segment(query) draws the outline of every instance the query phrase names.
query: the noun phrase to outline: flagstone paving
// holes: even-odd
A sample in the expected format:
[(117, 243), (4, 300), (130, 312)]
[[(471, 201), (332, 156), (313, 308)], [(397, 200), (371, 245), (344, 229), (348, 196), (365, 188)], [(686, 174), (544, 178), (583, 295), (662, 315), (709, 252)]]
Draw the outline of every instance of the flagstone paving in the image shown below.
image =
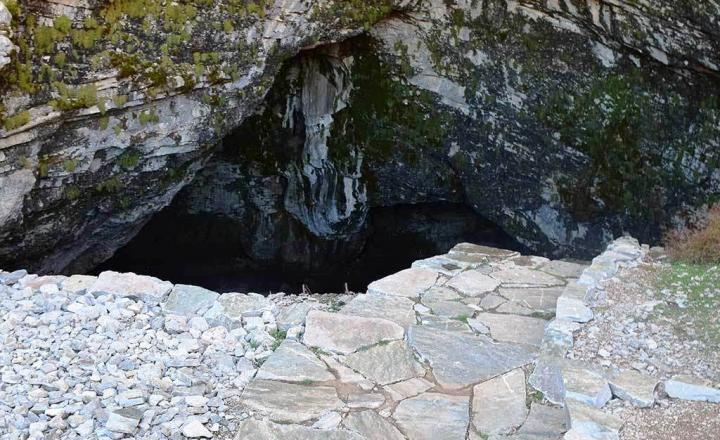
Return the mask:
[[(485, 438), (501, 435), (505, 438), (561, 438), (566, 429), (560, 416), (564, 412), (548, 403), (528, 405), (527, 380), (537, 358), (546, 327), (567, 282), (577, 278), (583, 266), (572, 263), (554, 262), (538, 257), (523, 257), (515, 252), (461, 243), (447, 254), (418, 262), (413, 267), (372, 283), (367, 293), (353, 298), (337, 312), (309, 310), (301, 342), (284, 342), (265, 362), (243, 393), (241, 407), (255, 422), (245, 421), (237, 438), (266, 438), (270, 435), (293, 435), (297, 438), (313, 438), (302, 427), (322, 425), (329, 438), (402, 439), (408, 440)], [(295, 423), (290, 425), (276, 426), (270, 422)]]

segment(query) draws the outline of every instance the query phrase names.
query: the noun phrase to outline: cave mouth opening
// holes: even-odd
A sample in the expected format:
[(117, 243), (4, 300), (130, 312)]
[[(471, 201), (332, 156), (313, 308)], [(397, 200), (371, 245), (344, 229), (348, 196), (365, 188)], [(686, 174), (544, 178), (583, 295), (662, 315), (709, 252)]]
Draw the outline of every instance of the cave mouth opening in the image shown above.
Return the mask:
[(521, 251), (528, 251), (494, 223), (470, 207), (444, 152), (442, 135), (425, 129), (408, 136), (408, 130), (428, 125), (423, 116), (428, 110), (392, 104), (403, 101), (386, 78), (392, 76), (366, 35), (345, 42), (304, 51), (284, 63), (261, 108), (225, 137), (220, 147), (193, 180), (126, 245), (93, 272), (111, 270), (151, 275), (177, 283), (199, 285), (218, 292), (299, 293), (306, 291), (317, 293), (364, 292), (369, 283), (410, 266), (413, 261), (445, 253), (458, 243), (468, 242)]
[(312, 293), (341, 293), (346, 290), (363, 293), (370, 282), (409, 267), (413, 261), (445, 253), (457, 243), (468, 242), (521, 251), (527, 250), (496, 225), (480, 216), (462, 204), (441, 202), (416, 205), (370, 208), (365, 231), (357, 241), (334, 243), (322, 248), (330, 250), (320, 255), (315, 254), (311, 265), (306, 261), (258, 261), (243, 251), (243, 237), (235, 224), (221, 217), (195, 216), (180, 212), (172, 205), (154, 216), (137, 236), (110, 259), (95, 269), (95, 273), (111, 270), (155, 276), (176, 283), (197, 285), (220, 292), (254, 292), (264, 294), (283, 292), (290, 294), (303, 293), (303, 286)]

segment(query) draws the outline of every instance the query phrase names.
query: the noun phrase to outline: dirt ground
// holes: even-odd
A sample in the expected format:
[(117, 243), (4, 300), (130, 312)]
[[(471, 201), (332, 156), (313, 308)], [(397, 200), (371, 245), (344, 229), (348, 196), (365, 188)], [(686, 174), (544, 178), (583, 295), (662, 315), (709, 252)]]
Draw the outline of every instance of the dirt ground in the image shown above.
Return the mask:
[[(720, 267), (711, 265), (688, 265), (668, 262), (662, 254), (657, 254), (636, 268), (623, 269), (617, 277), (606, 284), (607, 300), (594, 309), (596, 318), (583, 328), (578, 336), (569, 357), (593, 361), (608, 367), (636, 370), (663, 380), (678, 374), (688, 374), (705, 379), (715, 386), (720, 386)], [(720, 404), (672, 400), (665, 395), (659, 387), (658, 402), (652, 409), (638, 409), (618, 401), (609, 409), (626, 421), (619, 437), (624, 440), (701, 440), (720, 439)]]

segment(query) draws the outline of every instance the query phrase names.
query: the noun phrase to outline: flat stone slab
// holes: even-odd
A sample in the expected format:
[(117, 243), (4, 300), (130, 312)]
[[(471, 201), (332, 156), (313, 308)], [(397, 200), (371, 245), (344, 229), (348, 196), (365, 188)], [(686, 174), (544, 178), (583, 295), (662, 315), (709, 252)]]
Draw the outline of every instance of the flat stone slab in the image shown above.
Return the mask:
[(386, 399), (384, 395), (379, 393), (352, 393), (354, 394), (349, 394), (345, 400), (349, 408), (361, 408), (374, 409), (382, 407), (385, 403)]
[(133, 407), (123, 408), (109, 413), (105, 428), (111, 431), (129, 434), (133, 434), (137, 428), (138, 425), (143, 416), (143, 412), (142, 410)]
[(562, 374), (565, 390), (565, 397), (594, 407), (601, 408), (613, 397), (610, 388), (607, 378), (601, 373), (589, 367), (585, 368), (574, 363), (566, 363), (561, 366)]
[(120, 297), (138, 298), (147, 303), (153, 305), (157, 305), (161, 303), (165, 296), (172, 290), (173, 286), (171, 283), (149, 276), (137, 275), (133, 273), (120, 273), (111, 271), (101, 272), (98, 278), (88, 289), (87, 292), (96, 296), (103, 294), (111, 294)]
[(553, 260), (541, 266), (540, 269), (541, 270), (555, 276), (563, 278), (579, 278), (582, 274), (583, 270), (589, 266), (589, 264), (582, 264), (558, 260)]
[(544, 353), (554, 353), (560, 358), (564, 357), (568, 350), (572, 348), (574, 344), (574, 334), (582, 325), (576, 322), (559, 319), (553, 319), (546, 325), (542, 349)]
[(495, 309), (508, 301), (504, 298), (495, 294), (488, 294), (481, 299), (478, 305), (482, 310), (490, 310)]
[(389, 341), (402, 339), (404, 335), (404, 329), (396, 323), (383, 319), (362, 317), (314, 310), (309, 312), (306, 321), (306, 328), (303, 340), (306, 346), (317, 347), (326, 351), (344, 354), (349, 354), (361, 348), (377, 344), (382, 341)]
[(435, 385), (423, 378), (419, 377), (385, 386), (384, 389), (390, 396), (393, 400), (398, 401), (421, 394), (430, 389)]
[(345, 357), (344, 363), (367, 378), (379, 384), (384, 385), (424, 375), (425, 372), (420, 363), (416, 361), (412, 352), (404, 341), (396, 341), (386, 344), (376, 345), (366, 350), (362, 350)]
[(300, 302), (298, 303), (294, 303), (286, 307), (281, 308), (276, 318), (276, 322), (279, 329), (283, 331), (286, 331), (292, 327), (302, 325), (304, 324), (306, 317), (310, 310), (317, 306), (315, 304), (308, 302)]
[(669, 380), (665, 381), (665, 390), (670, 397), (678, 399), (696, 401), (702, 401), (720, 403), (720, 389), (713, 388), (707, 382), (695, 377), (683, 375), (678, 375)]
[(529, 255), (519, 255), (508, 260), (508, 262), (516, 266), (524, 267), (532, 269), (537, 269), (551, 261), (548, 258), (544, 257)]
[(162, 305), (163, 311), (166, 313), (186, 315), (196, 314), (201, 311), (205, 311), (214, 305), (215, 301), (221, 296), (216, 292), (195, 286), (178, 284), (174, 286), (167, 299)]
[(469, 270), (459, 274), (446, 283), (447, 286), (456, 290), (465, 296), (474, 297), (480, 296), (493, 291), (500, 286), (500, 282), (491, 277), (476, 270)]
[(421, 324), (426, 327), (440, 330), (464, 332), (469, 333), (470, 330), (467, 324), (463, 321), (440, 316), (430, 315), (425, 315), (420, 317)]
[(563, 287), (551, 287), (549, 288), (499, 288), (498, 294), (512, 302), (515, 302), (533, 310), (550, 312), (555, 313), (557, 300), (563, 292)]
[(308, 426), (279, 424), (264, 420), (247, 419), (240, 422), (235, 436), (235, 440), (276, 440), (281, 439), (304, 440), (365, 440), (365, 438), (354, 432), (343, 429), (328, 429), (330, 430), (316, 429)]
[(484, 256), (492, 260), (502, 260), (521, 255), (519, 252), (491, 247), (469, 243), (460, 243), (453, 247), (448, 253), (449, 255), (453, 256), (457, 254), (470, 254)]
[(204, 315), (209, 324), (213, 326), (224, 326), (230, 329), (239, 328), (242, 324), (242, 317), (260, 317), (264, 311), (272, 311), (275, 306), (272, 302), (265, 297), (255, 294), (229, 293), (224, 293)]
[(439, 316), (451, 318), (466, 318), (473, 315), (475, 310), (463, 303), (456, 301), (427, 301), (423, 300), (424, 305), (431, 309), (432, 313)]
[(440, 275), (434, 270), (422, 267), (417, 267), (404, 270), (372, 283), (368, 287), (368, 294), (377, 294), (392, 295), (413, 298), (418, 298), (422, 292), (435, 285)]
[(623, 425), (623, 421), (618, 417), (594, 407), (572, 400), (566, 403), (568, 414), (569, 428), (591, 434), (617, 434)]
[(413, 307), (415, 303), (407, 298), (395, 296), (381, 295), (358, 295), (341, 309), (340, 313), (371, 318), (382, 318), (396, 323), (405, 328), (416, 323), (415, 313)]
[(62, 281), (61, 285), (63, 290), (70, 292), (74, 294), (81, 294), (87, 291), (96, 281), (98, 277), (86, 275), (73, 275)]
[(347, 415), (343, 422), (343, 426), (349, 430), (358, 433), (368, 440), (406, 440), (402, 434), (392, 423), (375, 412), (368, 410), (369, 411), (354, 412)]
[(567, 421), (566, 410), (563, 408), (544, 405), (537, 403), (532, 403), (526, 420), (515, 435), (509, 437), (509, 439), (536, 440), (555, 440), (561, 438), (562, 434), (567, 431)]
[(533, 388), (543, 393), (544, 397), (550, 402), (556, 405), (562, 405), (565, 400), (565, 386), (561, 368), (555, 359), (547, 359), (543, 357), (538, 360), (528, 382)]
[(301, 385), (269, 380), (255, 379), (248, 384), (241, 395), (241, 404), (251, 410), (256, 411), (268, 416), (270, 420), (277, 422), (302, 423), (318, 418), (326, 412), (339, 410), (345, 405), (338, 397), (334, 387), (324, 386)]
[(508, 344), (491, 342), (485, 337), (480, 337), (469, 333), (445, 331), (430, 328), (423, 326), (412, 326), (409, 331), (408, 336), (409, 343), (432, 367), (435, 378), (442, 387), (452, 390), (461, 389), (486, 380), (532, 362), (534, 355), (524, 347)]
[(281, 344), (263, 364), (258, 371), (256, 375), (257, 379), (278, 380), (293, 382), (321, 382), (334, 380), (335, 376), (328, 371), (326, 364), (322, 361), (310, 350), (299, 342), (288, 339), (286, 339)]
[(463, 396), (454, 396), (436, 393), (426, 393), (400, 402), (395, 410), (393, 417), (402, 431), (406, 434), (409, 440), (435, 440), (439, 439), (448, 440), (461, 440), (465, 438), (469, 420), (469, 397)]
[(542, 342), (546, 321), (536, 318), (514, 315), (508, 315), (488, 313), (480, 313), (474, 318), (481, 322), (489, 328), (491, 337), (497, 341), (528, 345), (540, 348)]
[(593, 311), (587, 306), (583, 300), (562, 295), (557, 299), (556, 318), (581, 323), (586, 323), (593, 319)]
[(626, 370), (616, 375), (609, 380), (609, 384), (613, 395), (621, 399), (629, 402), (638, 407), (645, 408), (651, 407), (655, 401), (655, 390), (659, 382), (656, 378), (631, 370)]
[(451, 277), (463, 270), (466, 266), (443, 255), (439, 256), (435, 256), (422, 260), (414, 261), (411, 266), (413, 268), (427, 268)]
[(473, 389), (473, 414), (472, 419), (475, 429), (484, 434), (508, 434), (524, 423), (528, 412), (526, 405), (526, 386), (525, 375), (522, 369), (518, 369), (477, 385)]
[(567, 283), (562, 279), (538, 270), (533, 270), (521, 267), (506, 269), (491, 273), (490, 276), (501, 283), (503, 287), (518, 287), (523, 288), (564, 286)]
[(333, 372), (341, 383), (347, 384), (351, 384), (363, 390), (368, 391), (373, 389), (376, 385), (365, 377), (346, 366), (341, 363), (331, 355), (320, 355), (321, 358)]
[(422, 302), (450, 301), (455, 300), (462, 299), (461, 295), (454, 290), (446, 286), (434, 286), (429, 289), (422, 294)]

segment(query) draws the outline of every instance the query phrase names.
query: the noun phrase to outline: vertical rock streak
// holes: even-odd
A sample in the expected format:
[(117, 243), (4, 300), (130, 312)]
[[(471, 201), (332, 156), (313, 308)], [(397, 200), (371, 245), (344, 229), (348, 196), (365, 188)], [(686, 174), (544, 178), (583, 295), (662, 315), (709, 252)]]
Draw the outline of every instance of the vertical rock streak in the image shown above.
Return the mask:
[(360, 151), (352, 151), (344, 164), (332, 159), (328, 145), (334, 115), (348, 105), (352, 86), (350, 75), (351, 61), (330, 56), (326, 58), (308, 58), (301, 63), (299, 76), (302, 81), (298, 95), (288, 98), (288, 109), (284, 119), (285, 128), (291, 128), (297, 114), (305, 123), (305, 140), (299, 160), (288, 165), (284, 173), (288, 181), (284, 202), (286, 209), (315, 235), (323, 237), (335, 237), (358, 232), (363, 226), (367, 213), (367, 191), (361, 175), (363, 157)]

